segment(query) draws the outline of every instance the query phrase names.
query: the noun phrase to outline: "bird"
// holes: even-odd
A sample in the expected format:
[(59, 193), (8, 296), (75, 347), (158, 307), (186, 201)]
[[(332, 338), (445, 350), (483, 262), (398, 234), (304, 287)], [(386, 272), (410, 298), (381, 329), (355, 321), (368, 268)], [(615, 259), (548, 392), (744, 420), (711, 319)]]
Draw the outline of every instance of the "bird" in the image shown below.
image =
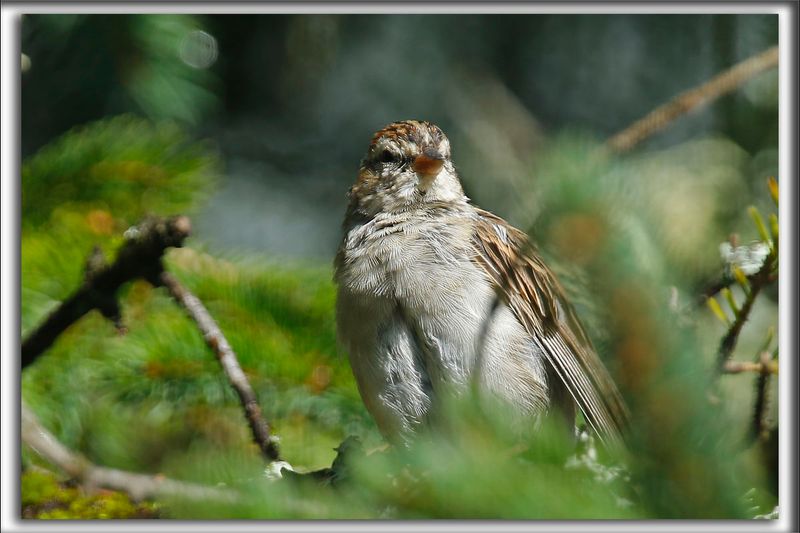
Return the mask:
[(577, 411), (581, 413), (588, 427), (605, 442), (620, 443), (630, 414), (613, 380), (591, 344), (553, 271), (547, 266), (528, 235), (494, 214), (476, 206), (465, 194), (451, 156), (450, 142), (440, 127), (425, 120), (403, 120), (386, 126), (374, 133), (354, 184), (349, 190), (342, 237), (334, 262), (337, 335), (347, 352), (360, 395), (382, 434), (391, 443), (409, 444), (436, 419), (440, 397), (449, 391), (470, 390), (473, 385), (499, 399), (524, 420), (537, 424), (550, 413), (558, 413), (574, 430)]

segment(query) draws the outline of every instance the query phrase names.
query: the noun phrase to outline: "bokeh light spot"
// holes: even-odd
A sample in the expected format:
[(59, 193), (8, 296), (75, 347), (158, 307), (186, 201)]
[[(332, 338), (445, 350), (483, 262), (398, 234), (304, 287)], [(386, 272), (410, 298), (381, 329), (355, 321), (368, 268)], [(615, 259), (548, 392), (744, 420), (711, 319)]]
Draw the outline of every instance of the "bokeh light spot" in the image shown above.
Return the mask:
[(217, 41), (213, 36), (206, 32), (199, 30), (195, 30), (188, 33), (182, 40), (179, 49), (179, 54), (182, 61), (193, 68), (202, 69), (206, 69), (212, 66), (216, 62), (218, 55), (218, 48)]

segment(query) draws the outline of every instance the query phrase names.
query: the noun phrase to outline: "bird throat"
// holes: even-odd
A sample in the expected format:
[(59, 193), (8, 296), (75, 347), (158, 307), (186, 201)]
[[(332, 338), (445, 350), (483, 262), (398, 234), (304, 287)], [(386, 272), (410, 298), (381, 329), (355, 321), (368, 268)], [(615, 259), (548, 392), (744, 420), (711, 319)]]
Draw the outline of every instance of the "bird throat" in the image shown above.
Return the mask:
[(421, 193), (425, 194), (432, 186), (438, 175), (438, 174), (419, 174), (418, 188)]

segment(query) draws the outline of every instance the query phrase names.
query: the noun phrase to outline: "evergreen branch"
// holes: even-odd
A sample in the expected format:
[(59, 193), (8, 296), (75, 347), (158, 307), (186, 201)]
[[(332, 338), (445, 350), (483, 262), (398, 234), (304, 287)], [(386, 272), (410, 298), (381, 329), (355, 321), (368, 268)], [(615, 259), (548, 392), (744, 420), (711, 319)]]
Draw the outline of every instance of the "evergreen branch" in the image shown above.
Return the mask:
[(52, 313), (22, 342), (21, 359), (22, 370), (34, 362), (56, 339), (68, 327), (93, 309), (97, 309), (120, 328), (121, 324), (116, 294), (122, 284), (137, 278), (145, 279), (154, 285), (166, 287), (174, 299), (184, 307), (221, 363), (226, 376), (238, 394), (258, 447), (269, 461), (280, 460), (277, 444), (270, 434), (269, 425), (263, 418), (254, 393), (228, 342), (201, 302), (164, 269), (162, 258), (167, 247), (180, 247), (192, 229), (189, 217), (178, 216), (167, 219), (151, 217), (126, 232), (126, 240), (113, 264), (108, 265), (99, 249), (95, 248), (87, 261), (85, 278), (81, 287)]
[(661, 105), (645, 116), (610, 138), (606, 145), (613, 151), (619, 153), (627, 152), (680, 117), (703, 105), (707, 104), (732, 91), (762, 72), (778, 66), (779, 53), (777, 45), (741, 62), (704, 83), (679, 95), (665, 104)]
[[(706, 304), (707, 300), (715, 296), (725, 289), (737, 283), (742, 285), (741, 280), (730, 274), (723, 274), (720, 279), (709, 284), (701, 290), (696, 300), (696, 305), (699, 307)], [(761, 274), (758, 271), (757, 273), (745, 276), (744, 280), (748, 283), (747, 288), (751, 285), (753, 280)], [(768, 284), (777, 280), (777, 274), (771, 272), (767, 279)]]
[(163, 269), (162, 256), (167, 247), (180, 247), (192, 228), (190, 222), (186, 216), (177, 216), (167, 219), (152, 217), (125, 233), (127, 238), (113, 264), (107, 265), (99, 250), (95, 249), (87, 262), (86, 273), (83, 284), (75, 293), (60, 304), (23, 342), (21, 348), (21, 368), (25, 369), (50, 347), (60, 334), (90, 311), (96, 308), (105, 316), (111, 319), (120, 327), (120, 315), (116, 297), (117, 290), (125, 283), (138, 277), (153, 281)]
[(125, 492), (135, 500), (176, 497), (194, 500), (234, 503), (239, 497), (233, 490), (215, 488), (169, 479), (161, 475), (150, 475), (114, 469), (95, 465), (82, 456), (71, 451), (41, 424), (36, 416), (23, 402), (21, 406), (21, 437), (23, 442), (44, 459), (89, 488), (105, 488)]
[(751, 310), (756, 298), (764, 286), (771, 282), (774, 278), (772, 271), (778, 257), (776, 244), (771, 250), (758, 272), (749, 279), (751, 286), (750, 292), (746, 296), (745, 300), (741, 307), (735, 314), (735, 318), (725, 335), (721, 340), (717, 355), (717, 374), (724, 373), (726, 363), (728, 363), (737, 342), (739, 334), (749, 316)]
[(164, 270), (159, 277), (159, 284), (166, 288), (172, 297), (182, 306), (201, 332), (206, 343), (212, 350), (219, 361), (228, 380), (237, 392), (255, 441), (262, 453), (268, 461), (281, 461), (276, 438), (270, 435), (270, 426), (263, 417), (254, 392), (242, 369), (234, 352), (221, 330), (199, 299), (187, 289), (173, 276)]

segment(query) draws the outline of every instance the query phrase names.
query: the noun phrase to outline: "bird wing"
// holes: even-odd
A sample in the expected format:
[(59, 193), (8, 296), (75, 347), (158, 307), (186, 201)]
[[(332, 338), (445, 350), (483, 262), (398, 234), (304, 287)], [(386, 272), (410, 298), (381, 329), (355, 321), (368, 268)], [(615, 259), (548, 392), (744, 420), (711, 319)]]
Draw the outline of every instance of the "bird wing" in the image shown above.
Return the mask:
[(563, 289), (554, 275), (540, 259), (526, 234), (489, 212), (477, 208), (477, 217), (473, 240), (476, 254), (474, 259), (494, 282), (497, 292), (542, 350), (552, 369), (562, 382), (591, 427), (605, 441), (618, 442), (629, 417), (628, 411), (614, 382), (592, 346), (565, 297)]

